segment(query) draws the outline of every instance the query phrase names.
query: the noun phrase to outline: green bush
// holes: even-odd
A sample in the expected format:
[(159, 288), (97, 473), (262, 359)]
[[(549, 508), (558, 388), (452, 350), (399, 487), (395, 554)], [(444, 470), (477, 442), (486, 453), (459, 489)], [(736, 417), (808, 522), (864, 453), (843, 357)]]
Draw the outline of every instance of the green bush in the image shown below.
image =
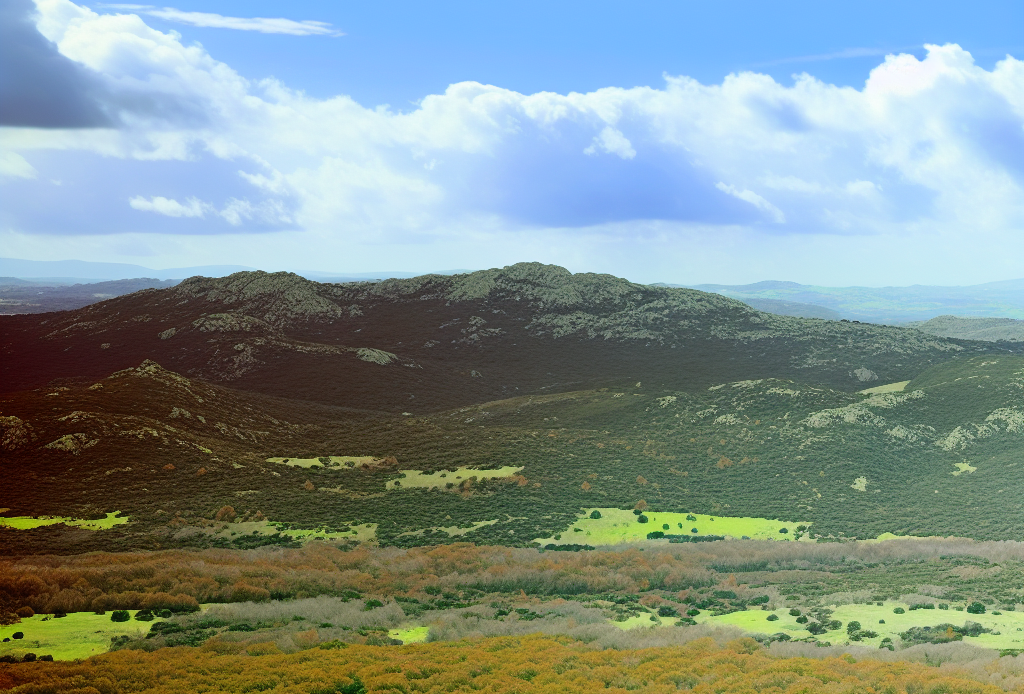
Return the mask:
[(780, 619), (778, 615), (773, 613), (767, 616), (766, 620), (769, 621), (777, 621)]
[(893, 609), (893, 613), (896, 614), (903, 614), (907, 611), (902, 607), (897, 607)]
[(140, 621), (153, 621), (154, 615), (151, 610), (145, 609), (147, 610), (139, 610), (135, 616), (135, 620)]
[(801, 611), (797, 608), (791, 608), (788, 613), (792, 616), (799, 616), (801, 615)]
[(637, 521), (640, 523), (647, 523), (649, 520), (647, 516), (642, 514), (641, 514), (637, 516)]
[(594, 519), (599, 519), (603, 516), (602, 515), (599, 510), (593, 510), (590, 514), (589, 518)]
[(967, 612), (973, 614), (981, 614), (985, 613), (986, 609), (985, 605), (980, 602), (976, 601), (969, 604), (966, 609)]
[(112, 622), (126, 622), (130, 620), (130, 613), (126, 610), (114, 610), (111, 614), (110, 618)]

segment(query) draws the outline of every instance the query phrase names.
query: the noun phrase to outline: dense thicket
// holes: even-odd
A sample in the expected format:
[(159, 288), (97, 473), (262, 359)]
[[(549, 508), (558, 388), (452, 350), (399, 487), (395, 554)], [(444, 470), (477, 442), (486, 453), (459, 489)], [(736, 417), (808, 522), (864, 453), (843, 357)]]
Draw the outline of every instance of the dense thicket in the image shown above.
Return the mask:
[(360, 694), (373, 691), (426, 692), (477, 691), (504, 692), (552, 692), (589, 694), (596, 691), (660, 694), (679, 691), (722, 694), (757, 692), (847, 694), (867, 692), (956, 692), (960, 694), (1001, 694), (1003, 688), (979, 682), (957, 668), (853, 659), (849, 656), (820, 659), (773, 657), (751, 639), (741, 639), (720, 647), (708, 638), (680, 647), (628, 650), (596, 650), (581, 642), (535, 636), (383, 648), (371, 646), (334, 647), (329, 643), (293, 655), (281, 654), (273, 643), (251, 644), (211, 641), (201, 649), (175, 648), (149, 653), (121, 651), (74, 663), (43, 663), (0, 666), (0, 687), (16, 694), (127, 694), (136, 692), (191, 693), (198, 691), (242, 692), (271, 691), (281, 694)]

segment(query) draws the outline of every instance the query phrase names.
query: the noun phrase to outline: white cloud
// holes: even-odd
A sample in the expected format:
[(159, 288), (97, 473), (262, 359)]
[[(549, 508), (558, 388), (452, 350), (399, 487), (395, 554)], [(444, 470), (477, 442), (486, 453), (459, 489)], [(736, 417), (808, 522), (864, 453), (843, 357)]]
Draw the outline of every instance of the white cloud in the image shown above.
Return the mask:
[[(408, 112), (366, 108), (345, 95), (318, 100), (272, 80), (252, 82), (173, 33), (154, 31), (139, 15), (102, 14), (64, 0), (39, 0), (40, 28), (65, 54), (100, 72), (112, 93), (129, 94), (122, 129), (102, 131), (0, 131), (0, 152), (15, 154), (32, 167), (34, 150), (82, 151), (159, 167), (166, 160), (184, 161), (174, 188), (181, 203), (165, 198), (184, 230), (205, 221), (228, 231), (269, 220), (298, 227), (321, 239), (367, 240), (389, 249), (432, 242), (455, 248), (485, 228), (495, 249), (494, 238), (535, 229), (551, 242), (564, 237), (566, 249), (587, 229), (656, 228), (667, 238), (683, 229), (739, 229), (777, 236), (781, 231), (809, 241), (828, 235), (905, 239), (942, 234), (944, 247), (1001, 248), (1024, 228), (1024, 62), (1009, 57), (985, 71), (958, 45), (928, 46), (926, 57), (889, 56), (872, 71), (863, 89), (839, 88), (803, 74), (789, 87), (757, 73), (735, 74), (708, 86), (687, 77), (667, 77), (663, 88), (604, 88), (592, 92), (523, 94), (497, 86), (465, 82), (424, 98)], [(119, 209), (125, 205), (97, 179), (77, 188), (94, 198), (108, 194)], [(5, 214), (30, 227), (31, 209), (11, 200)], [(229, 161), (220, 179), (205, 164), (211, 159)], [(154, 212), (159, 198), (133, 198)], [(193, 185), (190, 165), (204, 177)], [(130, 106), (136, 102), (158, 104), (150, 109)], [(70, 219), (75, 200), (64, 200)], [(509, 253), (528, 246), (510, 242)]]
[(764, 212), (776, 223), (780, 224), (785, 222), (785, 214), (763, 197), (749, 190), (740, 190), (733, 186), (719, 182), (714, 186), (719, 190), (746, 202)]
[(624, 159), (632, 159), (636, 156), (636, 152), (629, 140), (618, 130), (607, 125), (594, 139), (592, 144), (582, 151), (586, 154), (591, 155), (596, 154), (598, 148), (604, 152), (610, 154), (614, 154)]
[(284, 18), (245, 18), (226, 16), (214, 13), (185, 11), (170, 7), (158, 8), (147, 5), (123, 4), (103, 4), (99, 7), (135, 12), (172, 22), (207, 28), (218, 28), (276, 34), (282, 34), (298, 36), (323, 35), (332, 36), (344, 36), (343, 32), (334, 29), (330, 23), (311, 20), (296, 21)]
[(0, 177), (5, 177), (29, 179), (36, 178), (37, 172), (31, 164), (20, 155), (15, 152), (11, 151), (4, 152), (0, 151)]
[(208, 213), (214, 211), (213, 206), (195, 198), (190, 198), (183, 204), (173, 199), (157, 196), (148, 199), (141, 196), (136, 196), (129, 199), (129, 204), (134, 210), (153, 212), (170, 217), (183, 218), (203, 218)]

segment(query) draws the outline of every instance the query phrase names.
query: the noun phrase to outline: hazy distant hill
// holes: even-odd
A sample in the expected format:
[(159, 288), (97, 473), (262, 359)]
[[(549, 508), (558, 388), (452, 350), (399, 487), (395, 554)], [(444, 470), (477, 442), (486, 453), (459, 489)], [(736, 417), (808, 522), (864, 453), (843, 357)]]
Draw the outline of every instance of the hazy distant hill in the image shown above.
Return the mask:
[(944, 315), (922, 322), (913, 322), (906, 325), (911, 327), (936, 336), (989, 341), (1007, 340), (1014, 341), (1024, 341), (1024, 320), (1004, 318), (967, 318), (948, 315)]
[(77, 309), (103, 300), (128, 294), (145, 289), (169, 288), (177, 284), (178, 280), (158, 280), (150, 278), (141, 278), (81, 284), (51, 286), (45, 283), (22, 280), (15, 278), (0, 278), (0, 315), (39, 313)]
[(1004, 317), (1024, 319), (1024, 279), (1020, 279), (962, 287), (922, 286), (872, 288), (868, 287), (829, 287), (802, 285), (792, 282), (766, 281), (748, 285), (723, 285), (713, 284), (695, 285), (696, 289), (718, 293), (744, 301), (755, 300), (778, 300), (811, 304), (836, 311), (844, 318), (876, 323), (900, 324), (912, 321), (924, 321), (942, 315), (954, 315), (974, 317)]

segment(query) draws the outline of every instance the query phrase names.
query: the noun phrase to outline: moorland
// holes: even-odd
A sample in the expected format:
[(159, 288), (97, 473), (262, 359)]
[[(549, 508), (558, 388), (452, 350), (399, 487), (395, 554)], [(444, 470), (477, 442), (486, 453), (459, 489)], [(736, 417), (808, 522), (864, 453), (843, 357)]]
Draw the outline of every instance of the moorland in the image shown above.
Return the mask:
[(643, 691), (860, 691), (892, 685), (892, 691), (1011, 691), (1024, 686), (1024, 533), (1020, 477), (1024, 444), (1024, 343), (938, 336), (912, 328), (765, 313), (725, 296), (525, 263), (487, 272), (325, 285), (286, 273), (244, 272), (220, 279), (198, 277), (65, 311), (0, 318), (0, 455), (5, 483), (0, 498), (0, 622), (0, 686), (21, 691), (174, 691), (217, 683), (225, 691), (546, 691), (638, 690)]

